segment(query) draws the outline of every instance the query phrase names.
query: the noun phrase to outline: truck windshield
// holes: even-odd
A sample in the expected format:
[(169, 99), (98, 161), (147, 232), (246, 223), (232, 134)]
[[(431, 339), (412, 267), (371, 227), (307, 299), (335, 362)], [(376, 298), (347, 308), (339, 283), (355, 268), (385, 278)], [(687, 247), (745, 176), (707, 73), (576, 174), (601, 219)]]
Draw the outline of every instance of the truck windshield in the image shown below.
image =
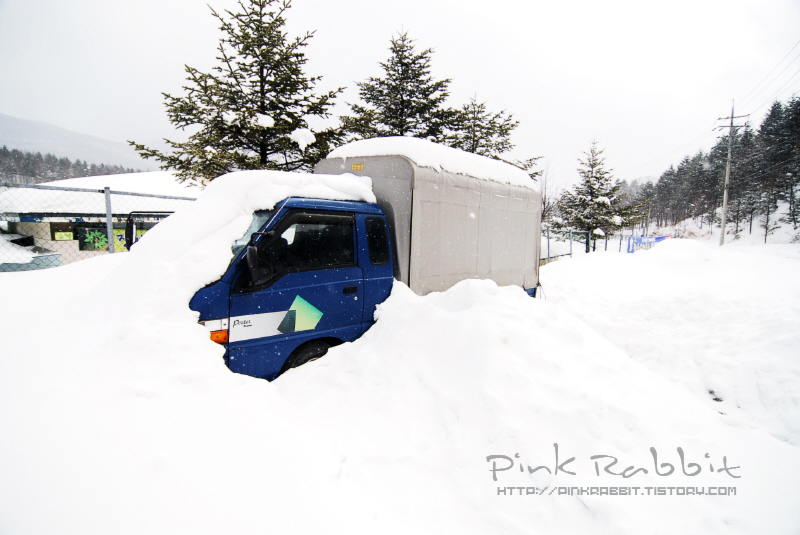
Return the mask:
[(247, 246), (253, 233), (259, 231), (270, 219), (274, 213), (274, 210), (262, 210), (260, 211), (256, 211), (253, 215), (253, 219), (249, 227), (242, 237), (234, 242), (232, 246), (232, 251), (235, 259), (238, 254)]

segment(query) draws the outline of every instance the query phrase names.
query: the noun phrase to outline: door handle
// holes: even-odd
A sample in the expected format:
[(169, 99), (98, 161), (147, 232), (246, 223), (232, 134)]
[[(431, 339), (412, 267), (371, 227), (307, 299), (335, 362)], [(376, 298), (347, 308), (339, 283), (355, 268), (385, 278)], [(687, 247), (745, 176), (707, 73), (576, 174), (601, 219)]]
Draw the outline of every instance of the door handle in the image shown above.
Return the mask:
[(357, 293), (359, 287), (355, 286), (346, 286), (348, 287), (344, 287), (343, 292), (344, 294), (348, 295), (352, 294)]

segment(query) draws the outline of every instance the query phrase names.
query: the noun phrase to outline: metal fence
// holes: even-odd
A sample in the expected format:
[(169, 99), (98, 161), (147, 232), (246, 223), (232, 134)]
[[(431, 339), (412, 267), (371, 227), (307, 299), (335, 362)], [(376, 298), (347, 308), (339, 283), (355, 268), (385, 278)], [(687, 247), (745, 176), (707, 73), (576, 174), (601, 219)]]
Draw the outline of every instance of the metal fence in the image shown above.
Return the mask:
[(0, 272), (33, 270), (63, 265), (95, 256), (126, 251), (125, 242), (125, 228), (129, 217), (136, 220), (135, 236), (140, 237), (159, 221), (194, 198), (115, 191), (108, 189), (90, 189), (0, 182)]
[[(565, 229), (544, 228), (542, 235), (541, 246), (540, 265), (544, 265), (550, 262), (566, 257), (570, 257), (580, 254), (585, 254), (587, 247), (588, 232)], [(626, 237), (621, 234), (602, 235), (595, 236), (595, 240), (589, 242), (590, 252), (626, 252)]]

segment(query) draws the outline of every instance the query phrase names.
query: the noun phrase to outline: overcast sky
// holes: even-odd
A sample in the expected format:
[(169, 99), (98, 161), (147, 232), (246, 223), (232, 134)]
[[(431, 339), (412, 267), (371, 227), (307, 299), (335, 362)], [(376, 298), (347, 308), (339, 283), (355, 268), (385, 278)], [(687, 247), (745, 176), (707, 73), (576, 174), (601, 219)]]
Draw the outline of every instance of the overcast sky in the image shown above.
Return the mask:
[[(358, 0), (296, 0), (287, 17), (290, 34), (317, 31), (307, 48), (307, 75), (323, 75), (319, 90), (348, 87), (341, 104), (357, 101), (355, 82), (380, 74), (378, 62), (387, 60), (390, 37), (405, 29), (421, 48), (434, 48), (433, 76), (451, 79), (451, 105), (459, 105), (475, 95), (492, 109), (510, 111), (521, 123), (514, 136), (516, 158), (540, 155), (554, 178), (568, 184), (575, 180), (576, 158), (597, 138), (617, 178), (657, 177), (672, 162), (714, 144), (716, 119), (730, 114), (731, 99), (738, 99), (737, 115), (750, 112), (756, 127), (773, 98), (784, 100), (800, 90), (800, 45), (787, 55), (800, 40), (800, 3), (796, 0), (677, 0), (662, 2), (604, 0), (549, 1), (529, 0), (408, 0), (389, 2)], [(45, 122), (82, 133), (119, 141), (152, 142), (175, 133), (165, 116), (161, 92), (180, 93), (185, 64), (209, 71), (220, 34), (204, 0), (0, 0), (0, 113)], [(231, 0), (209, 0), (217, 10), (234, 6)]]

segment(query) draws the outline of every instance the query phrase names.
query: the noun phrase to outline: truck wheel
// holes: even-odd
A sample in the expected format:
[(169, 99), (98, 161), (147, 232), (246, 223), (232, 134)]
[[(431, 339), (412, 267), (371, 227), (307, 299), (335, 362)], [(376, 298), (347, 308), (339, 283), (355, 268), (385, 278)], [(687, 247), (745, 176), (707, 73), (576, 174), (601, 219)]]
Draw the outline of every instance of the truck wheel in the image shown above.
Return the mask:
[(310, 361), (318, 359), (326, 354), (331, 345), (323, 340), (312, 340), (296, 348), (288, 357), (281, 370), (280, 375), (289, 369), (298, 367)]

